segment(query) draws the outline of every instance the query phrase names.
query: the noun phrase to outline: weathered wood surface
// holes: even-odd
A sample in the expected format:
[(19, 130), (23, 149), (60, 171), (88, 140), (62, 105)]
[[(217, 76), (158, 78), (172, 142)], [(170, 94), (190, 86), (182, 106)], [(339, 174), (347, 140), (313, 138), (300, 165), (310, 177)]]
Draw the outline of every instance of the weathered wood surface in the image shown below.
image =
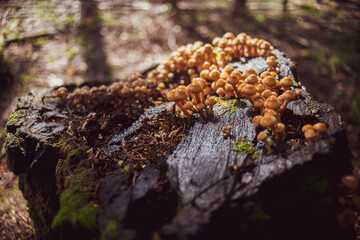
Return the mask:
[[(267, 211), (273, 211), (267, 226), (252, 235), (254, 239), (263, 237), (269, 234), (281, 239), (287, 239), (296, 230), (300, 231), (291, 239), (313, 236), (336, 236), (335, 211), (326, 213), (323, 219), (311, 215), (316, 206), (308, 199), (320, 197), (316, 195), (305, 198), (295, 194), (297, 184), (312, 176), (326, 177), (329, 185), (326, 189), (327, 193), (336, 194), (336, 186), (341, 176), (349, 170), (350, 158), (340, 117), (329, 104), (316, 102), (303, 87), (301, 98), (288, 105), (286, 114), (299, 121), (321, 121), (327, 124), (329, 131), (328, 138), (307, 146), (290, 141), (275, 144), (273, 154), (263, 154), (250, 162), (248, 155), (232, 151), (234, 142), (243, 137), (253, 142), (257, 151), (263, 152), (263, 144), (256, 141), (256, 131), (251, 122), (254, 114), (251, 110), (250, 103), (246, 101), (242, 109), (231, 114), (228, 112), (211, 122), (203, 125), (198, 119), (192, 118), (193, 126), (184, 140), (180, 142), (175, 151), (163, 159), (149, 162), (133, 185), (129, 184), (132, 180), (129, 174), (109, 174), (102, 178), (96, 189), (98, 196), (95, 200), (101, 210), (99, 214), (99, 230), (96, 236), (113, 220), (117, 221), (116, 236), (128, 239), (160, 239), (199, 239), (217, 237), (232, 238), (234, 233), (240, 236), (248, 236), (250, 232), (240, 233), (244, 226), (249, 226), (245, 216), (248, 202), (260, 200)], [(30, 94), (20, 99), (18, 107), (19, 116), (9, 121), (7, 127), (7, 153), (9, 169), (18, 175), (25, 175), (29, 181), (31, 175), (43, 174), (37, 181), (47, 181), (48, 187), (43, 184), (34, 184), (30, 191), (34, 191), (43, 186), (40, 199), (27, 199), (33, 206), (42, 205), (49, 208), (47, 213), (37, 213), (30, 208), (30, 213), (35, 222), (37, 232), (43, 233), (42, 238), (56, 230), (50, 228), (51, 222), (59, 207), (59, 199), (54, 172), (59, 157), (49, 143), (56, 136), (68, 129), (63, 120), (70, 116), (62, 114), (62, 109), (56, 103), (42, 98), (49, 93), (45, 91)], [(162, 111), (168, 111), (169, 106), (161, 106), (149, 110), (133, 125), (114, 136), (104, 147), (104, 151), (115, 151), (125, 143), (127, 135), (141, 127), (141, 120), (144, 116), (156, 118)], [(294, 64), (277, 51), (277, 57), (280, 64), (280, 76), (291, 76), (295, 82), (294, 71)], [(299, 198), (287, 206), (279, 206), (275, 203), (291, 194)], [(227, 138), (222, 137), (221, 128), (232, 124), (231, 135)], [(263, 60), (259, 59), (254, 65), (260, 73), (266, 66), (262, 64)], [(333, 210), (336, 199), (324, 209)], [(214, 111), (217, 115), (224, 110), (219, 105)], [(230, 169), (233, 165), (241, 166), (237, 172)], [(76, 229), (73, 229), (71, 236), (76, 236)], [(315, 228), (310, 227), (320, 220)], [(294, 211), (290, 215), (287, 211)], [(34, 195), (24, 194), (30, 197)]]

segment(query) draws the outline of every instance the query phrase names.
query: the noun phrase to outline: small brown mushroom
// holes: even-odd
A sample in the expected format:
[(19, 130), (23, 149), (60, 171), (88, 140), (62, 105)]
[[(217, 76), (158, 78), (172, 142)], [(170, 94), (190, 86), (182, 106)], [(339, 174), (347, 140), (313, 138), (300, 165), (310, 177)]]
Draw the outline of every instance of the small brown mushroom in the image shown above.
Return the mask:
[(304, 133), (310, 129), (313, 129), (313, 126), (311, 124), (307, 124), (302, 127), (302, 132)]
[(271, 147), (268, 141), (267, 140), (268, 136), (266, 132), (263, 131), (261, 132), (257, 135), (257, 139), (260, 141), (263, 141), (268, 152), (269, 153), (273, 152), (272, 151)]
[(280, 83), (284, 90), (287, 91), (285, 90), (290, 90), (290, 87), (293, 86), (293, 82), (291, 78), (289, 77), (285, 77), (281, 79)]
[(274, 128), (273, 132), (275, 136), (276, 141), (277, 140), (281, 140), (284, 141), (286, 138), (285, 125), (282, 123), (278, 123)]
[(262, 125), (260, 125), (260, 120), (261, 120), (263, 116), (259, 115), (255, 116), (252, 120), (252, 122), (255, 128), (258, 128)]
[(289, 102), (294, 100), (295, 99), (295, 95), (293, 91), (291, 90), (287, 90), (281, 95), (284, 100), (284, 101), (280, 109), (280, 111), (281, 117), (285, 109)]
[(213, 106), (218, 102), (214, 99), (216, 98), (211, 97), (209, 99), (208, 97), (205, 101), (205, 103), (208, 107), (209, 105), (209, 110), (208, 114), (210, 118), (213, 118)]
[(65, 103), (67, 98), (67, 94), (68, 92), (67, 88), (63, 87), (61, 87), (57, 89), (55, 93), (55, 96), (59, 97), (62, 103)]
[(223, 136), (226, 137), (230, 136), (231, 130), (232, 130), (232, 126), (230, 125), (226, 127), (223, 127), (221, 131), (223, 132)]
[(312, 142), (316, 141), (317, 137), (317, 136), (313, 129), (308, 129), (304, 134), (305, 138), (310, 142)]
[(277, 122), (277, 120), (274, 116), (270, 115), (269, 115), (262, 117), (260, 121), (260, 125), (264, 128), (268, 128), (268, 127), (272, 128)]
[(204, 118), (204, 119), (208, 119), (208, 115), (207, 114), (204, 110), (205, 108), (205, 104), (201, 103), (199, 103), (195, 105), (195, 109), (199, 112), (201, 113)]
[(277, 83), (275, 78), (271, 76), (267, 76), (269, 77), (265, 77), (262, 82), (265, 85), (266, 89), (271, 90), (273, 90), (273, 88), (276, 84)]
[(271, 96), (267, 98), (264, 104), (264, 107), (268, 109), (274, 109), (272, 110), (276, 111), (281, 107), (281, 103), (276, 96)]
[(321, 122), (319, 122), (313, 125), (313, 129), (317, 134), (319, 138), (327, 137), (326, 136), (327, 132), (327, 128), (325, 124)]
[(345, 188), (349, 190), (350, 191), (354, 191), (358, 188), (359, 184), (359, 181), (352, 175), (347, 175), (349, 176), (344, 176), (342, 177), (341, 182)]
[(201, 99), (202, 98), (201, 94), (203, 94), (203, 90), (200, 84), (198, 83), (193, 82), (187, 86), (187, 89), (190, 95), (194, 101), (195, 104), (202, 102)]
[(176, 90), (171, 90), (167, 95), (168, 100), (170, 101), (174, 101), (176, 104), (185, 115), (189, 117), (190, 115), (191, 117), (191, 113), (183, 107), (182, 101), (186, 100), (188, 97), (187, 92), (181, 89), (174, 89)]

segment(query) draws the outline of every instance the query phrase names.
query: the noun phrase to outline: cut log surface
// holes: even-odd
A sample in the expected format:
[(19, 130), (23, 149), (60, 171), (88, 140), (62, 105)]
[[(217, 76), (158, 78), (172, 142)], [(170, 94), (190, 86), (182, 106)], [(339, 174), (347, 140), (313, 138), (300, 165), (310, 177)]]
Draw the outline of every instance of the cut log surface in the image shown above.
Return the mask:
[[(248, 100), (240, 100), (240, 108), (222, 113), (227, 109), (221, 104), (217, 104), (214, 109), (215, 115), (221, 115), (213, 121), (204, 124), (196, 117), (191, 117), (192, 126), (187, 135), (170, 155), (148, 162), (144, 170), (136, 175), (111, 172), (104, 176), (96, 186), (97, 197), (93, 198), (99, 208), (98, 225), (95, 236), (112, 239), (105, 230), (114, 220), (116, 236), (128, 239), (209, 239), (217, 238), (230, 239), (240, 236), (248, 236), (253, 222), (260, 223), (259, 232), (252, 233), (255, 240), (270, 234), (279, 239), (290, 239), (288, 232), (302, 231), (291, 239), (298, 239), (311, 236), (318, 237), (338, 234), (335, 222), (335, 211), (324, 215), (324, 221), (315, 226), (310, 226), (319, 219), (308, 214), (319, 206), (311, 205), (308, 199), (320, 198), (320, 195), (312, 195), (308, 198), (294, 192), (298, 183), (304, 182), (306, 187), (307, 180), (325, 176), (333, 199), (327, 210), (335, 206), (336, 186), (341, 176), (349, 170), (351, 156), (346, 145), (346, 139), (340, 117), (329, 104), (316, 102), (304, 87), (300, 88), (302, 97), (290, 103), (287, 107), (284, 116), (298, 131), (306, 123), (324, 122), (328, 127), (328, 135), (326, 139), (306, 145), (302, 142), (292, 141), (273, 143), (273, 153), (267, 154), (264, 145), (256, 140), (257, 131), (252, 124), (252, 119), (255, 115)], [(43, 178), (33, 178), (53, 184), (46, 200), (46, 188), (39, 199), (31, 199), (32, 195), (28, 193), (24, 194), (33, 205), (51, 206), (41, 201), (53, 201), (45, 222), (41, 214), (30, 209), (30, 213), (35, 222), (36, 231), (45, 239), (57, 230), (50, 226), (59, 208), (59, 186), (56, 186), (55, 168), (60, 158), (58, 154), (54, 153), (50, 144), (53, 139), (68, 130), (67, 119), (73, 117), (62, 113), (64, 111), (55, 100), (48, 100), (49, 90), (34, 92), (20, 99), (17, 110), (17, 116), (9, 119), (7, 126), (7, 156), (9, 169), (18, 175), (33, 175), (42, 174), (36, 171), (46, 166), (48, 171)], [(127, 137), (140, 129), (143, 118), (156, 118), (170, 109), (173, 104), (169, 103), (148, 109), (140, 118), (127, 128), (113, 135), (101, 150), (110, 154), (117, 151), (126, 145)], [(296, 84), (294, 64), (280, 52), (275, 51), (280, 65), (280, 77), (290, 76)], [(232, 65), (240, 70), (252, 67), (259, 73), (265, 70), (267, 66), (263, 58), (255, 58), (250, 61), (244, 59)], [(245, 139), (254, 146), (254, 151), (250, 154), (234, 151), (235, 144), (240, 139)], [(257, 218), (253, 221), (254, 212), (249, 212), (250, 207), (249, 202), (257, 203), (261, 201), (264, 213), (257, 211)], [(231, 135), (225, 138), (221, 131), (225, 126), (232, 126)], [(287, 205), (280, 205), (281, 197), (298, 199)], [(76, 235), (76, 225), (72, 232)], [(271, 212), (270, 218), (265, 217)], [(276, 224), (283, 224), (283, 228)]]

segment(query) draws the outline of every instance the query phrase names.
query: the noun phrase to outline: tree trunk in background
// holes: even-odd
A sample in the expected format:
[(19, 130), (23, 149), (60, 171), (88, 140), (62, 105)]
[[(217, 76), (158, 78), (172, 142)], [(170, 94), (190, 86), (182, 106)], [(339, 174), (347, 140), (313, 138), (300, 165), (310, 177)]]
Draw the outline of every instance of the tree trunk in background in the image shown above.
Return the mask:
[(245, 11), (246, 9), (246, 0), (236, 0), (235, 3), (235, 9), (238, 11)]
[(287, 8), (288, 0), (283, 0), (283, 12), (287, 12), (288, 9)]
[(110, 78), (110, 72), (109, 68), (107, 64), (107, 59), (106, 54), (103, 48), (103, 39), (100, 33), (102, 25), (101, 20), (98, 13), (98, 2), (91, 0), (81, 0), (81, 23), (78, 30), (78, 39), (83, 48), (83, 53), (87, 66), (87, 70), (85, 74), (85, 78), (87, 82), (96, 81), (103, 81)]

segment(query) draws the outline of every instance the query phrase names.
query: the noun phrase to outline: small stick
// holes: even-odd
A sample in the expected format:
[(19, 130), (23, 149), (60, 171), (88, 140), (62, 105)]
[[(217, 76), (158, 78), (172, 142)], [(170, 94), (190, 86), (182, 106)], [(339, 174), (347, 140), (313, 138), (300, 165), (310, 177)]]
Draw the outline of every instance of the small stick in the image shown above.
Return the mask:
[(230, 110), (231, 109), (228, 109), (224, 111), (216, 116), (215, 116), (214, 120), (215, 119), (219, 117), (226, 113), (226, 112)]

